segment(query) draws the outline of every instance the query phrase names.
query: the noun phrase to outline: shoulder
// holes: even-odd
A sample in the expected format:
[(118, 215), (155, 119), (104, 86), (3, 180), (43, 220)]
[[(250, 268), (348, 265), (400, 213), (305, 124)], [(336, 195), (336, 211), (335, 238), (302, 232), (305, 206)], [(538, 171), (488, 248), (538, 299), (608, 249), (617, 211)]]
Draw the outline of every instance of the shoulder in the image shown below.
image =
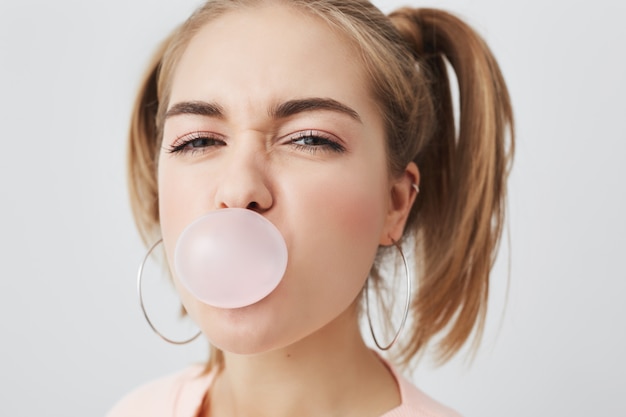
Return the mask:
[(402, 401), (401, 405), (385, 414), (381, 417), (462, 417), (457, 412), (443, 405), (420, 390), (399, 373), (398, 373), (394, 367), (387, 363), (388, 366), (395, 378), (399, 387)]
[(423, 392), (400, 375), (398, 379), (402, 394), (402, 403), (401, 408), (403, 413), (393, 415), (393, 417), (462, 417), (457, 412), (445, 406)]
[[(106, 417), (139, 417), (143, 416), (158, 417), (168, 417), (174, 415), (181, 405), (199, 406), (202, 401), (212, 379), (212, 375), (204, 373), (204, 365), (195, 365), (178, 372), (152, 381), (141, 386), (125, 396), (110, 410)], [(181, 397), (185, 397), (185, 401), (181, 401)]]

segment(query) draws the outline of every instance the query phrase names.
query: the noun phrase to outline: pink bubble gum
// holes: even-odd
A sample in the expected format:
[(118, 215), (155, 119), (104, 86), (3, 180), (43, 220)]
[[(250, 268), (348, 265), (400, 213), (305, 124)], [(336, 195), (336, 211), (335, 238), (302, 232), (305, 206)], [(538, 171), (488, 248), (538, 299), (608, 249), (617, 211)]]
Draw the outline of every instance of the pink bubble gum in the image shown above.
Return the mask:
[(280, 232), (269, 220), (251, 210), (234, 208), (213, 211), (197, 219), (184, 229), (177, 242), (174, 257), (175, 269), (181, 282), (191, 294), (201, 301), (214, 307), (231, 309), (244, 307), (256, 303), (271, 293), (279, 284), (285, 272), (288, 257), (286, 244)]

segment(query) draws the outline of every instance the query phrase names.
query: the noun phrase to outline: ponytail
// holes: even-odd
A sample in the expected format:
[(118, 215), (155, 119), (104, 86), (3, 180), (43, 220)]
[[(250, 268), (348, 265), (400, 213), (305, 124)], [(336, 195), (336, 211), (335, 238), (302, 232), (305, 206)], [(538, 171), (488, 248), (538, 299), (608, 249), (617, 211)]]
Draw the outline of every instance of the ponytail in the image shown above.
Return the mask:
[[(390, 15), (392, 22), (408, 46), (422, 73), (427, 77), (432, 105), (432, 136), (414, 157), (421, 174), (420, 195), (406, 227), (416, 232), (421, 270), (421, 280), (412, 306), (415, 320), (414, 333), (403, 347), (400, 355), (407, 361), (424, 348), (434, 336), (445, 332), (438, 344), (439, 359), (445, 361), (461, 348), (476, 327), (478, 337), (482, 333), (486, 314), (490, 271), (495, 260), (504, 220), (506, 183), (513, 151), (513, 114), (507, 89), (498, 65), (486, 44), (470, 27), (449, 13), (437, 10), (403, 8)], [(456, 127), (446, 60), (454, 70), (458, 83), (460, 110), (458, 134)]]
[(157, 118), (159, 107), (158, 86), (158, 78), (162, 59), (169, 42), (169, 38), (158, 48), (149, 65), (142, 82), (132, 111), (129, 134), (127, 167), (130, 202), (135, 222), (144, 244), (151, 244), (160, 237), (159, 224), (157, 173), (157, 164), (159, 141), (159, 134), (157, 124)]

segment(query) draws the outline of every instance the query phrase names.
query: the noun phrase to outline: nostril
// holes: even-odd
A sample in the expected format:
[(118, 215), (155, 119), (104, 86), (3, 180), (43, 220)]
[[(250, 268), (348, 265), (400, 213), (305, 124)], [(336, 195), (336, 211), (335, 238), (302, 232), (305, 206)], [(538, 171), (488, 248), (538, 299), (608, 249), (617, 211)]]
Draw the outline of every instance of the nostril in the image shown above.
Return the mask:
[[(246, 173), (245, 175), (233, 176), (229, 176), (218, 186), (213, 195), (216, 207), (227, 208), (244, 208), (258, 213), (262, 213), (270, 209), (273, 204), (273, 195), (269, 188), (259, 176)], [(241, 169), (238, 173), (243, 173)]]

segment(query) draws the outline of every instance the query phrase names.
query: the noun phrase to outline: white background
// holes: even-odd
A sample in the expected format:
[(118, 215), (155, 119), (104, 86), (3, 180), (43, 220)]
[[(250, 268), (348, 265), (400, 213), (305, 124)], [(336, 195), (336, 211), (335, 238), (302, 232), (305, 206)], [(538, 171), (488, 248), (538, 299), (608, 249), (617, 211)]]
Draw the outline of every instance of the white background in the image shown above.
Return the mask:
[[(43, 1), (1, 1), (0, 19), (0, 416), (99, 416), (121, 396), (140, 383), (205, 358), (204, 341), (182, 348), (164, 344), (150, 332), (138, 310), (134, 287), (135, 272), (144, 250), (133, 228), (125, 186), (125, 137), (133, 95), (148, 56), (163, 36), (194, 9), (198, 1), (135, 0), (127, 2)], [(483, 347), (472, 364), (460, 358), (437, 370), (426, 361), (414, 376), (421, 388), (470, 417), (575, 416), (605, 415), (625, 416), (626, 289), (625, 254), (626, 104), (626, 2), (612, 0), (566, 1), (430, 0), (414, 5), (442, 7), (465, 17), (488, 40), (500, 62), (513, 96), (518, 129), (517, 156), (510, 184), (510, 291), (505, 304), (508, 259), (504, 250), (495, 271), (491, 308)], [(377, 2), (387, 11), (405, 1)]]

